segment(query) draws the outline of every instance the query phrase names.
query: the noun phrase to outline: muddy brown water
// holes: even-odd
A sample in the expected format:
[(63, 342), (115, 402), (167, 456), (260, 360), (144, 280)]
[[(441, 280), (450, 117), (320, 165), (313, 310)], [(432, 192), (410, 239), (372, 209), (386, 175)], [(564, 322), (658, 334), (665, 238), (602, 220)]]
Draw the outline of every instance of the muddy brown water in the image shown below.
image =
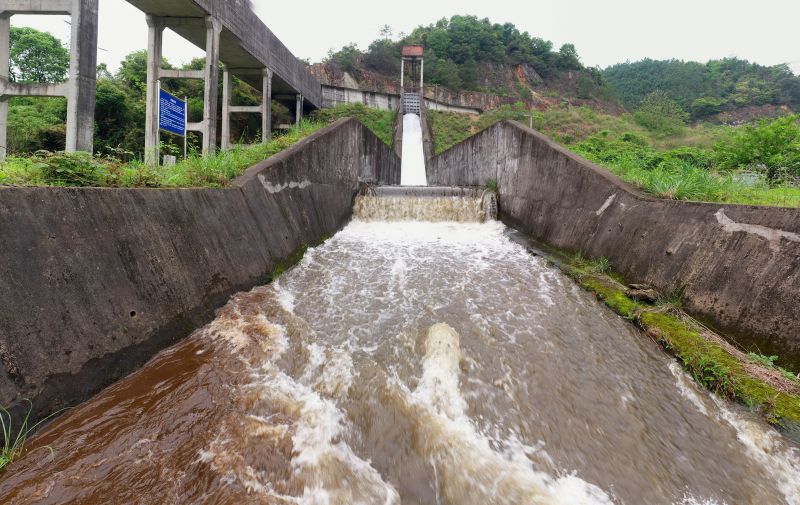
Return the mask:
[[(28, 445), (32, 451), (9, 468), (0, 483), (3, 504), (439, 504), (800, 504), (800, 450), (753, 415), (702, 390), (655, 344), (564, 276), (508, 239), (506, 229), (499, 223), (384, 221), (397, 215), (363, 200), (356, 208), (358, 218), (271, 285), (236, 295), (209, 325), (158, 356), (144, 368), (52, 423)], [(474, 210), (471, 206), (439, 202), (444, 217)]]

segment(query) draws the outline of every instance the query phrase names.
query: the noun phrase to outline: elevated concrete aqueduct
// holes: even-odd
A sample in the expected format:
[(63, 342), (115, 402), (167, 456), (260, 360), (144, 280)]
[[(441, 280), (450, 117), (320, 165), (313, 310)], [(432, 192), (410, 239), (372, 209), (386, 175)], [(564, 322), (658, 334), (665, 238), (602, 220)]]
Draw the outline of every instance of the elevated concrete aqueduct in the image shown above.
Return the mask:
[[(263, 140), (267, 140), (271, 127), (271, 100), (291, 100), (295, 106), (295, 117), (299, 120), (305, 108), (315, 108), (322, 105), (322, 86), (252, 11), (246, 0), (127, 0), (146, 14), (149, 28), (148, 51), (147, 116), (145, 132), (145, 151), (148, 162), (157, 162), (159, 142), (158, 107), (160, 79), (200, 79), (204, 81), (204, 116), (201, 122), (188, 125), (188, 130), (202, 133), (204, 155), (216, 150), (218, 93), (217, 75), (220, 61), (224, 64), (221, 148), (226, 149), (230, 144), (230, 116), (235, 113), (261, 113)], [(8, 98), (15, 96), (37, 96), (64, 97), (68, 100), (66, 151), (93, 151), (93, 140), (98, 34), (98, 0), (0, 0), (0, 159), (6, 156)], [(56, 84), (20, 84), (9, 81), (10, 18), (15, 14), (71, 15), (70, 71), (68, 82)], [(202, 71), (161, 69), (163, 33), (167, 27), (206, 51), (206, 65)], [(262, 92), (262, 105), (253, 107), (231, 105), (231, 83), (234, 75)]]

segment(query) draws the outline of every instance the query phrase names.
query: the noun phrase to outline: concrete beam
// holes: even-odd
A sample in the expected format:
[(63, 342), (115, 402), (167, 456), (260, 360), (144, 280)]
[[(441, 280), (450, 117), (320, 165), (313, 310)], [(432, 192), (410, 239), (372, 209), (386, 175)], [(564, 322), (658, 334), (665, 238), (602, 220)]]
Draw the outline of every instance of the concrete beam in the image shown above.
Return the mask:
[[(264, 85), (262, 97), (262, 104), (255, 106), (232, 106), (233, 73), (242, 69), (232, 69), (226, 68), (223, 74), (222, 113), (221, 150), (229, 150), (231, 146), (230, 138), (231, 130), (230, 124), (231, 120), (231, 115), (235, 113), (245, 113), (262, 114), (262, 142), (268, 142), (271, 128), (271, 81), (272, 73), (267, 69), (261, 70), (264, 78)], [(251, 71), (255, 69), (244, 69)]]
[(222, 30), (222, 24), (216, 17), (208, 16), (206, 20), (206, 55), (204, 101), (204, 117), (205, 129), (203, 133), (203, 155), (213, 154), (216, 150), (218, 87), (218, 79), (220, 44), (220, 38)]
[(186, 129), (188, 131), (203, 133), (205, 129), (205, 122), (200, 121), (202, 122), (187, 122)]
[[(4, 13), (0, 15), (0, 78), (7, 81), (9, 77), (10, 28), (10, 15)], [(6, 159), (7, 151), (8, 104), (7, 99), (0, 97), (0, 160)]]
[(0, 96), (8, 97), (17, 96), (57, 97), (63, 97), (68, 98), (70, 94), (71, 83), (67, 82), (63, 83), (18, 83), (9, 81), (6, 76), (0, 76)]
[(97, 52), (98, 42), (98, 20), (99, 0), (73, 0), (70, 52), (71, 58), (67, 112), (66, 152), (80, 151), (93, 152), (94, 122), (96, 99)]
[(192, 79), (201, 80), (205, 79), (205, 74), (204, 70), (191, 70), (169, 69), (163, 69), (159, 68), (159, 79), (166, 79), (170, 78), (175, 79)]
[(146, 112), (145, 137), (145, 163), (152, 165), (157, 165), (159, 160), (159, 146), (160, 142), (159, 129), (159, 99), (160, 77), (162, 60), (164, 23), (161, 17), (147, 15), (146, 19), (148, 26), (147, 75)]
[[(223, 44), (221, 50), (220, 59), (232, 68), (236, 67), (271, 68), (274, 72), (273, 89), (286, 93), (302, 93), (307, 100), (316, 107), (322, 106), (321, 85), (310, 73), (303, 63), (297, 59), (251, 9), (250, 2), (241, 0), (126, 0), (146, 13), (167, 17), (197, 17), (205, 14), (213, 16), (220, 21), (224, 29), (222, 34)], [(205, 35), (202, 29), (189, 26), (174, 26), (175, 32), (201, 48), (205, 47)], [(254, 79), (247, 79), (258, 90), (263, 82), (257, 73)]]
[(0, 9), (0, 13), (5, 13), (10, 15), (17, 14), (32, 14), (55, 15), (68, 15), (72, 13), (74, 6), (72, 0), (4, 0)]
[(182, 17), (166, 16), (162, 18), (167, 28), (195, 27), (205, 28), (205, 17)]
[(250, 106), (232, 106), (232, 105), (228, 107), (229, 113), (258, 113), (258, 114), (262, 113), (262, 105)]

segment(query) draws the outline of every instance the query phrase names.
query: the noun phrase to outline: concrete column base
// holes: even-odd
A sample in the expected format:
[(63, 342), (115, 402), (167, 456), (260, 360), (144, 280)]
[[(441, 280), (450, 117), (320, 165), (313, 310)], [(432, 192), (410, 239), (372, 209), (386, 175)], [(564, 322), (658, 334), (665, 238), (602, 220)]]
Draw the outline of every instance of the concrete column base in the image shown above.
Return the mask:
[[(10, 15), (5, 13), (0, 13), (0, 78), (8, 79), (9, 75), (10, 30)], [(8, 102), (6, 97), (0, 97), (0, 160), (5, 159), (7, 154), (7, 138), (8, 116)]]
[(296, 99), (296, 112), (295, 117), (296, 127), (300, 128), (299, 127), (302, 119), (303, 109), (303, 97), (301, 94), (297, 94)]
[(263, 74), (262, 103), (262, 142), (266, 143), (270, 140), (272, 127), (272, 82), (273, 72), (269, 68), (265, 68)]
[(221, 142), (220, 146), (222, 150), (229, 150), (231, 145), (230, 137), (231, 131), (230, 125), (231, 121), (231, 110), (232, 80), (232, 76), (228, 69), (226, 68), (223, 73), (222, 113), (221, 138)]
[(147, 60), (147, 86), (145, 132), (145, 162), (150, 165), (157, 165), (159, 161), (159, 149), (160, 145), (159, 122), (160, 78), (163, 50), (163, 32), (165, 27), (163, 18), (149, 15), (146, 18), (149, 32), (148, 37)]
[(66, 152), (80, 151), (93, 152), (95, 106), (96, 102), (96, 80), (98, 33), (98, 0), (73, 0), (70, 49), (71, 57), (67, 113)]
[(203, 147), (202, 151), (204, 156), (214, 154), (216, 150), (217, 134), (218, 76), (219, 65), (220, 39), (222, 28), (220, 21), (209, 15), (206, 19), (206, 61), (205, 70), (204, 108)]

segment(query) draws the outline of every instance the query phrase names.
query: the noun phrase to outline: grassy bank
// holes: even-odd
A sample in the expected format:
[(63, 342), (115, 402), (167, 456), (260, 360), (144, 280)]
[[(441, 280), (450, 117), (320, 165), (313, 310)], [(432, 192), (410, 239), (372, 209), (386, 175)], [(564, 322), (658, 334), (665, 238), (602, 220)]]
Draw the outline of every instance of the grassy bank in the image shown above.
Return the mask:
[(613, 273), (607, 259), (590, 261), (579, 255), (570, 255), (548, 248), (550, 259), (585, 289), (591, 292), (618, 314), (631, 321), (678, 359), (697, 382), (718, 395), (741, 403), (760, 412), (768, 422), (792, 430), (800, 430), (800, 378), (795, 374), (775, 365), (776, 357), (768, 357), (742, 351), (696, 321), (681, 310), (681, 295), (665, 296), (652, 303), (637, 301), (629, 296), (627, 285), (621, 277)]
[(370, 109), (362, 104), (354, 104), (316, 111), (310, 118), (302, 121), (299, 127), (294, 127), (286, 133), (277, 135), (267, 143), (250, 146), (235, 146), (227, 151), (221, 151), (212, 156), (204, 157), (196, 153), (172, 166), (149, 166), (138, 160), (124, 162), (113, 157), (92, 156), (87, 153), (66, 153), (38, 152), (30, 156), (10, 157), (0, 165), (0, 185), (21, 186), (123, 187), (144, 187), (174, 188), (181, 187), (226, 187), (248, 168), (286, 149), (328, 124), (345, 117), (355, 117), (387, 144), (391, 146), (394, 120), (396, 116), (395, 112)]
[(665, 132), (649, 130), (639, 125), (631, 115), (613, 116), (582, 107), (555, 108), (542, 112), (530, 112), (518, 106), (505, 106), (480, 115), (466, 115), (446, 112), (430, 111), (429, 115), (436, 153), (440, 153), (497, 122), (512, 119), (533, 127), (582, 156), (602, 166), (626, 181), (657, 197), (670, 199), (794, 207), (800, 207), (800, 188), (791, 182), (800, 178), (800, 121), (796, 115), (738, 128), (705, 124)]
[(319, 109), (312, 114), (312, 118), (322, 122), (329, 123), (345, 117), (354, 117), (369, 129), (387, 145), (391, 147), (393, 143), (393, 130), (397, 112), (393, 111), (387, 111), (370, 108), (363, 104), (342, 104), (332, 108)]
[(29, 157), (10, 157), (0, 165), (0, 184), (18, 186), (69, 186), (94, 187), (224, 187), (250, 167), (284, 150), (323, 127), (325, 122), (309, 120), (285, 134), (277, 136), (267, 143), (248, 147), (236, 146), (228, 151), (221, 151), (212, 156), (204, 157), (194, 154), (172, 166), (149, 166), (139, 161), (125, 163), (113, 158), (92, 156), (87, 153), (57, 153), (41, 152)]

